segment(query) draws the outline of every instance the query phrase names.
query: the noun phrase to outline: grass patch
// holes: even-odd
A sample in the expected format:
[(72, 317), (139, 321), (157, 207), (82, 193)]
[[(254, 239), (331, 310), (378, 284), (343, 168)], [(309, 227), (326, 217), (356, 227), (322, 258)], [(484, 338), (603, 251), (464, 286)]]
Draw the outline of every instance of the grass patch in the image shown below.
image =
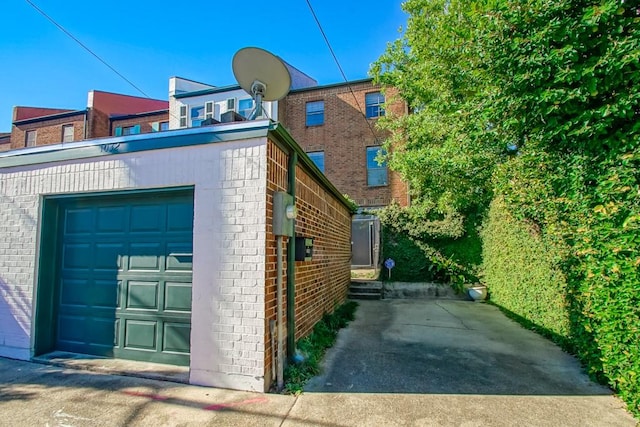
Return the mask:
[(334, 345), (339, 330), (345, 327), (351, 321), (355, 318), (355, 312), (358, 304), (354, 301), (349, 301), (338, 307), (332, 314), (325, 314), (322, 318), (315, 326), (311, 334), (297, 342), (297, 350), (300, 355), (298, 362), (289, 363), (284, 372), (285, 392), (289, 394), (300, 394), (308, 380), (320, 373), (320, 363), (327, 349)]

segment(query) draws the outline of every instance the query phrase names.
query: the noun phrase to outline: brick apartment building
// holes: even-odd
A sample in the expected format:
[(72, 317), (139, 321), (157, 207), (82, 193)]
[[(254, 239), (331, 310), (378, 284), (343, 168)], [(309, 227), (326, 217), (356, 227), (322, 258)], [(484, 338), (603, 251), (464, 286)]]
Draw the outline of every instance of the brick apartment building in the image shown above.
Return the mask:
[[(385, 98), (378, 87), (369, 79), (337, 84), (304, 88), (292, 90), (279, 105), (279, 119), (319, 168), (339, 190), (348, 195), (362, 208), (375, 208), (384, 207), (394, 201), (403, 206), (408, 204), (407, 186), (396, 173), (389, 171), (384, 163), (379, 164), (376, 159), (385, 135), (376, 129), (376, 120), (385, 114), (384, 104)], [(397, 115), (406, 114), (406, 103), (396, 102), (385, 107)]]
[[(110, 136), (119, 132), (124, 135), (140, 133), (168, 128), (163, 123), (168, 124), (168, 101), (137, 97), (94, 90), (89, 92), (87, 108), (82, 110), (76, 110), (19, 106), (14, 107), (9, 147), (13, 149), (70, 142)], [(3, 141), (0, 136), (0, 146)]]

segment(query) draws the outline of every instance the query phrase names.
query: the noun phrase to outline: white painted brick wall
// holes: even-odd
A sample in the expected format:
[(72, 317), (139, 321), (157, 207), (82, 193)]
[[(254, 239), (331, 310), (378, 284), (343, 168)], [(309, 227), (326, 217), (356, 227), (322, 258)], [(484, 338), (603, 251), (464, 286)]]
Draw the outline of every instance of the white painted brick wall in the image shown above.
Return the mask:
[(37, 275), (37, 248), (41, 196), (53, 194), (155, 188), (195, 185), (191, 371), (190, 381), (196, 384), (264, 392), (264, 301), (266, 217), (266, 139), (249, 140), (152, 151), (0, 170), (0, 356), (29, 360), (33, 351), (33, 305)]

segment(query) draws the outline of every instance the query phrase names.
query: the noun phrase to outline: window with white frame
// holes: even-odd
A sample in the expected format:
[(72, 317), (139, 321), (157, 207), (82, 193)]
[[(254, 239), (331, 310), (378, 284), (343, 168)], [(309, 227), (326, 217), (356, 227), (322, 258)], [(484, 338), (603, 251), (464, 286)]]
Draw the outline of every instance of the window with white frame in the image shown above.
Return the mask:
[(316, 126), (324, 124), (324, 101), (314, 101), (306, 103), (306, 126)]
[(30, 131), (26, 131), (25, 136), (25, 146), (28, 147), (32, 147), (36, 146), (36, 140), (37, 132), (36, 130), (32, 130)]
[(181, 105), (179, 109), (179, 128), (183, 128), (187, 127), (187, 115), (188, 109), (186, 105)]
[(72, 124), (62, 125), (62, 141), (63, 143), (67, 142), (71, 142), (74, 141), (74, 125)]
[(313, 152), (308, 152), (307, 154), (309, 157), (318, 168), (319, 169), (324, 173), (325, 171), (325, 162), (324, 151), (317, 151)]
[(379, 158), (385, 154), (384, 150), (378, 146), (371, 147), (367, 147), (366, 151), (367, 171), (367, 186), (384, 186), (388, 184), (388, 175), (386, 161), (383, 160), (379, 162)]
[(212, 119), (216, 117), (214, 117), (215, 111), (214, 104), (213, 100), (205, 103), (205, 109), (204, 116), (205, 120), (210, 118)]
[(385, 103), (385, 98), (383, 94), (379, 92), (374, 92), (365, 94), (366, 118), (375, 118), (380, 117), (385, 115), (385, 111), (383, 107), (384, 101)]
[(169, 129), (169, 122), (167, 121), (163, 121), (165, 122), (160, 122), (159, 130), (162, 131), (168, 131)]

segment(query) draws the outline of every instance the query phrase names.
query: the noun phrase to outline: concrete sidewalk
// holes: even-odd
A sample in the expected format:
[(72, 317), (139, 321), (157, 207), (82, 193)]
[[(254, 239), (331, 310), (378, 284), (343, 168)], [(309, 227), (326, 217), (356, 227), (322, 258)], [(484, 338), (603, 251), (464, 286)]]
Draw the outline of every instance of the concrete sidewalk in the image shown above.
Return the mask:
[(192, 386), (173, 382), (107, 374), (0, 358), (0, 426), (311, 426), (515, 426), (635, 426), (636, 422), (608, 390), (589, 381), (575, 360), (550, 343), (507, 319), (493, 306), (461, 301), (433, 300), (385, 300), (361, 302), (355, 321), (340, 333), (337, 345), (328, 353), (324, 375), (313, 380), (303, 395), (295, 396), (250, 393)]

